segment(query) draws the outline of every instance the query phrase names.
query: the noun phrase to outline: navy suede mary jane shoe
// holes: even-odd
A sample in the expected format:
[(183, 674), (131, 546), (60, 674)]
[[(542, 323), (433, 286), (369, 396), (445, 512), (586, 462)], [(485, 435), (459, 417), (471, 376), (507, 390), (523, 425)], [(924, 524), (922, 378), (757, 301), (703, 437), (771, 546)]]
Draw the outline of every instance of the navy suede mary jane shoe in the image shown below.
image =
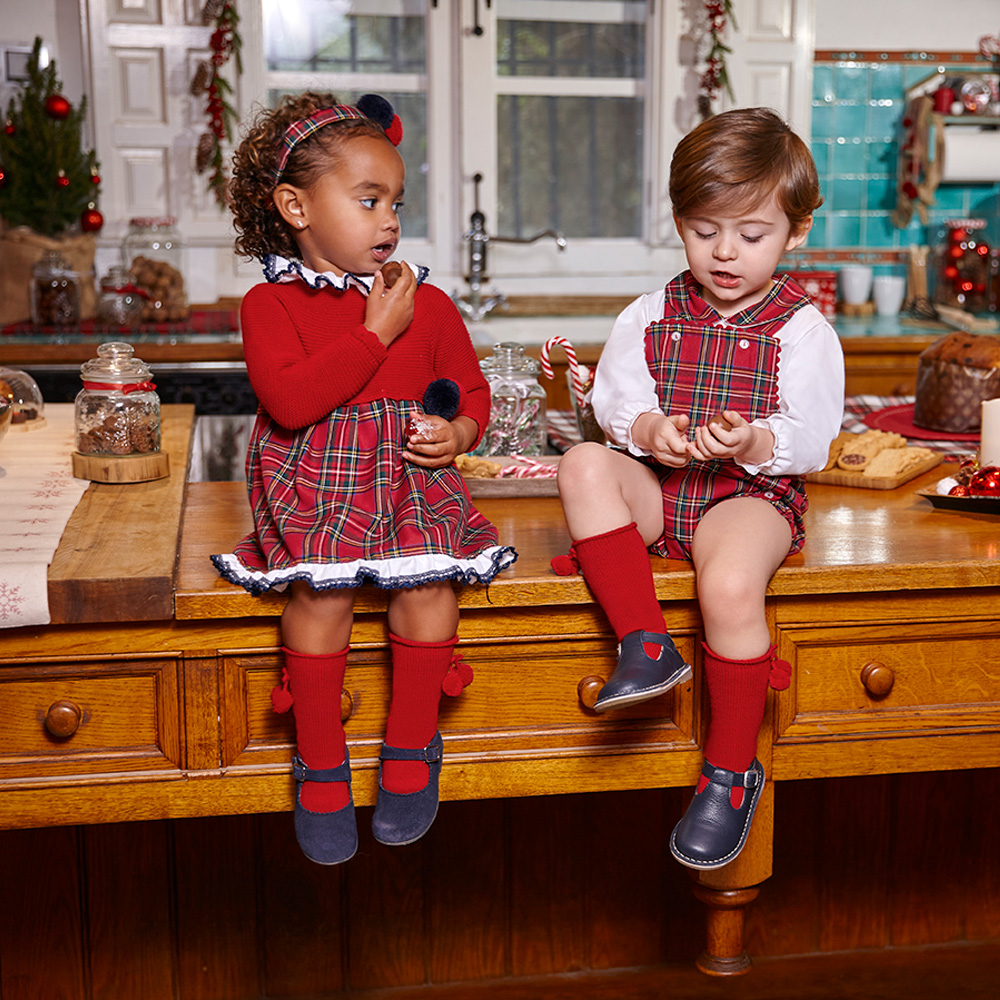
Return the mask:
[(411, 793), (393, 793), (382, 786), (382, 766), (380, 762), (378, 794), (372, 821), (373, 836), (380, 843), (393, 846), (403, 846), (419, 840), (432, 825), (437, 814), (439, 801), (439, 778), (442, 765), (443, 745), (441, 734), (437, 732), (429, 744), (423, 749), (396, 748), (383, 744), (380, 756), (380, 761), (393, 760), (424, 761), (428, 764), (429, 778), (426, 786), (419, 791)]
[[(710, 781), (701, 793), (695, 795), (685, 814), (675, 827), (670, 838), (670, 850), (675, 859), (687, 867), (702, 870), (719, 868), (733, 861), (744, 847), (765, 780), (763, 767), (755, 757), (747, 772), (735, 772), (715, 767), (706, 761), (701, 772)], [(741, 806), (735, 809), (731, 803), (730, 791), (734, 787), (742, 787), (744, 791)]]
[[(679, 683), (692, 678), (692, 668), (681, 657), (669, 635), (638, 630), (626, 634), (619, 644), (617, 666), (611, 678), (601, 689), (592, 710), (598, 712), (629, 706), (661, 695)], [(655, 658), (649, 656), (643, 646), (648, 643), (660, 646), (659, 656)]]
[[(305, 856), (317, 864), (332, 865), (346, 862), (357, 852), (358, 840), (354, 805), (350, 787), (351, 779), (349, 752), (345, 749), (345, 761), (335, 768), (310, 770), (298, 756), (293, 759), (293, 775), (298, 784), (294, 812), (294, 823), (297, 840)], [(349, 803), (339, 810), (328, 813), (319, 813), (306, 809), (301, 803), (301, 790), (303, 781), (328, 782), (348, 782)]]

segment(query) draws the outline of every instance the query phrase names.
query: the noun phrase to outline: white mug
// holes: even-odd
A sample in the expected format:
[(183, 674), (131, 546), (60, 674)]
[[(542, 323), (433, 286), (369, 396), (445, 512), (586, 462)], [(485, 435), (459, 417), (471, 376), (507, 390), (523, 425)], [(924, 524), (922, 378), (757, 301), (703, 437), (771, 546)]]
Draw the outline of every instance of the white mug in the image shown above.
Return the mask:
[(840, 269), (841, 292), (843, 301), (848, 304), (855, 305), (862, 305), (868, 301), (872, 289), (873, 273), (872, 267), (864, 265), (849, 265)]
[(873, 278), (873, 298), (877, 314), (881, 316), (894, 316), (898, 314), (905, 299), (906, 287), (906, 280), (903, 276), (891, 275), (880, 275)]

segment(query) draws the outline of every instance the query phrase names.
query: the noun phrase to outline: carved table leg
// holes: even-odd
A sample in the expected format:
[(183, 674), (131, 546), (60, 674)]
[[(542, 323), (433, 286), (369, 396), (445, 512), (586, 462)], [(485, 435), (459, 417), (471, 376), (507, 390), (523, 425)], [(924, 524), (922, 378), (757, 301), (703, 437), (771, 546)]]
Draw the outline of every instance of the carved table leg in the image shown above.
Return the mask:
[(740, 975), (749, 971), (752, 963), (744, 948), (744, 907), (754, 900), (760, 890), (756, 887), (732, 890), (719, 890), (696, 884), (693, 892), (708, 908), (706, 927), (706, 949), (696, 961), (698, 969), (708, 975), (720, 977)]

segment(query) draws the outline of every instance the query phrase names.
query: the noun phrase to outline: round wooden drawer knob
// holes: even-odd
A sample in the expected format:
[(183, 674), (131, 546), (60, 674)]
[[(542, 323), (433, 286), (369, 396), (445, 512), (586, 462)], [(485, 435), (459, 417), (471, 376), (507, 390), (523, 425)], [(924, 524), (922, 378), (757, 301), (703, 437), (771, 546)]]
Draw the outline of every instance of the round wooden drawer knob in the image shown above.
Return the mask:
[(44, 724), (47, 731), (56, 738), (66, 738), (71, 736), (77, 731), (83, 715), (77, 705), (69, 701), (57, 701), (50, 706), (45, 717)]
[(598, 697), (600, 691), (606, 683), (604, 679), (595, 675), (588, 675), (580, 680), (578, 684), (578, 696), (582, 705), (588, 709), (592, 709)]
[(353, 710), (353, 700), (350, 692), (346, 689), (342, 689), (341, 704), (341, 721), (345, 722), (351, 717)]
[(871, 696), (879, 698), (885, 697), (891, 690), (894, 684), (895, 677), (892, 669), (877, 661), (873, 661), (866, 664), (861, 671), (861, 680), (866, 690)]

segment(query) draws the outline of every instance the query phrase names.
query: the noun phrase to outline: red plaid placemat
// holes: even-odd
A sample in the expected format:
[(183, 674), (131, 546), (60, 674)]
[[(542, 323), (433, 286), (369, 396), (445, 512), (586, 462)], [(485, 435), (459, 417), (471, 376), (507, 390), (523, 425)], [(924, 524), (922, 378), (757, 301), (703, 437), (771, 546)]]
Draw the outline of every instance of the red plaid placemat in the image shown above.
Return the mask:
[[(842, 429), (855, 433), (863, 433), (871, 429), (872, 423), (866, 422), (866, 417), (888, 408), (912, 405), (915, 397), (894, 396), (857, 395), (846, 399)], [(967, 440), (968, 436), (962, 435), (964, 439), (928, 439), (922, 436), (923, 432), (920, 437), (907, 437), (908, 444), (929, 449), (943, 453), (946, 461), (959, 461), (964, 458), (975, 454), (978, 448), (978, 436), (973, 440)]]

